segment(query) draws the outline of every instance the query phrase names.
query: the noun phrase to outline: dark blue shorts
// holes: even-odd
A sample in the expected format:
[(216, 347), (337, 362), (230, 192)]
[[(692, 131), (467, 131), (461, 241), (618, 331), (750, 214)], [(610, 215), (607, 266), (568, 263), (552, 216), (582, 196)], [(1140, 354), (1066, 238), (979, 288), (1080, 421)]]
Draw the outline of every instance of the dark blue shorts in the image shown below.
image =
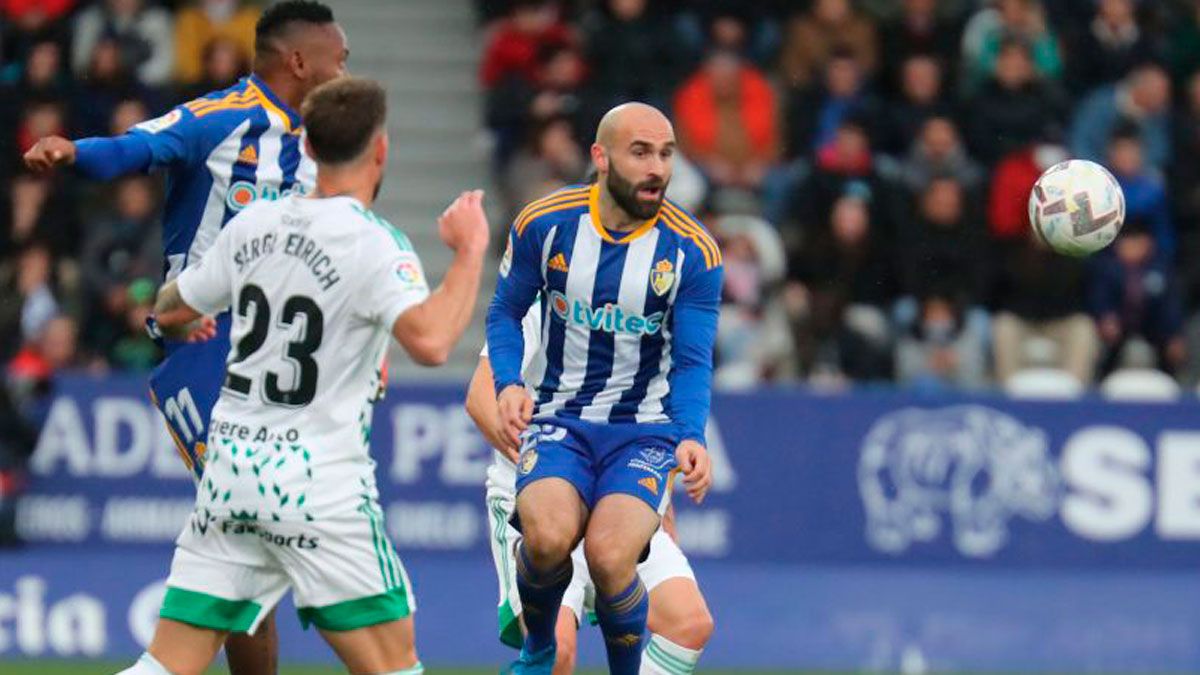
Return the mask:
[(605, 496), (611, 494), (629, 494), (644, 501), (660, 514), (666, 511), (676, 471), (675, 451), (678, 435), (674, 426), (667, 424), (621, 424), (593, 423), (567, 417), (534, 421), (523, 435), (522, 447), (517, 467), (517, 491), (542, 478), (562, 478), (574, 486), (590, 510)]
[(214, 339), (200, 343), (165, 342), (165, 359), (152, 372), (149, 379), (151, 398), (166, 420), (167, 426), (185, 463), (198, 480), (202, 472), (210, 418), (223, 384), (227, 356), (230, 348), (231, 316), (227, 313), (217, 317), (217, 334)]

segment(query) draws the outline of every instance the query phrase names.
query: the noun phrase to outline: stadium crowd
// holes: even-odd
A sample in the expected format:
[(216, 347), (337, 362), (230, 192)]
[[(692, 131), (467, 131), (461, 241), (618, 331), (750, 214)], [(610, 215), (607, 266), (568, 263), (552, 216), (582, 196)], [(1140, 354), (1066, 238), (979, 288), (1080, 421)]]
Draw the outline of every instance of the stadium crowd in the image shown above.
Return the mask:
[(32, 430), (42, 415), (51, 378), (60, 369), (148, 371), (159, 359), (158, 348), (143, 330), (162, 271), (158, 204), (163, 191), (160, 176), (133, 176), (107, 186), (83, 181), (68, 170), (41, 177), (24, 171), (20, 156), (40, 137), (51, 133), (73, 137), (119, 134), (136, 123), (161, 114), (176, 103), (231, 84), (248, 71), (259, 7), (239, 0), (203, 0), (162, 3), (151, 0), (0, 0), (0, 352), (7, 386), (0, 388), (0, 545), (11, 536), (12, 501), (4, 498), (18, 491), (21, 473), (14, 469), (32, 446)]
[[(1157, 369), (1192, 387), (1200, 377), (1200, 275), (1185, 255), (1200, 243), (1200, 2), (1185, 0), (603, 0), (588, 2), (511, 0), (479, 3), (486, 34), (479, 80), (487, 95), (486, 123), (495, 141), (495, 168), (512, 210), (551, 189), (587, 178), (589, 134), (603, 111), (621, 100), (640, 99), (671, 110), (680, 146), (671, 196), (700, 215), (723, 243), (726, 269), (725, 300), (718, 339), (718, 384), (730, 387), (798, 380), (834, 386), (891, 381), (925, 389), (1002, 387), (1032, 372), (1052, 372), (1085, 389), (1121, 368)], [(1115, 246), (1087, 261), (1050, 253), (1029, 234), (1026, 196), (1041, 171), (1070, 156), (1099, 161), (1115, 173), (1129, 205), (1125, 229)]]

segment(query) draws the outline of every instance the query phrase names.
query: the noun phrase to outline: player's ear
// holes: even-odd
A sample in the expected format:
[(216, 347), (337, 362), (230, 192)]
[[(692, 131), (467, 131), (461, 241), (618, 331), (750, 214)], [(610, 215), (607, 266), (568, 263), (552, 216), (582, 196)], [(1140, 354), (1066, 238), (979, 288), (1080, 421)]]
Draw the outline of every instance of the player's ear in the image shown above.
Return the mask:
[(375, 142), (375, 165), (382, 166), (386, 165), (390, 142), (386, 130), (382, 130), (376, 137)]
[(606, 152), (602, 145), (598, 143), (593, 143), (590, 149), (591, 158), (598, 172), (603, 173), (609, 171), (609, 160)]

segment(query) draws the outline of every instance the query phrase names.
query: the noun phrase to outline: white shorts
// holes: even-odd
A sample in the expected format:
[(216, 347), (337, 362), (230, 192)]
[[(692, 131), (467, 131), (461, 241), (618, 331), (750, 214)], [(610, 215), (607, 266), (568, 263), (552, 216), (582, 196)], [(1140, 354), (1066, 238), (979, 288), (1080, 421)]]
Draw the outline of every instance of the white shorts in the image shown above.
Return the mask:
[(315, 625), (323, 630), (346, 631), (405, 618), (416, 609), (409, 579), (385, 532), (382, 514), (375, 503), (361, 507), (357, 513), (330, 520), (266, 522), (219, 518), (197, 510), (177, 540), (160, 616), (197, 626), (225, 631), (254, 633), (259, 624), (290, 588), (303, 626)]
[[(497, 452), (494, 460), (487, 470), (486, 499), (491, 535), (491, 546), (500, 588), (498, 612), (500, 640), (504, 643), (519, 649), (523, 640), (519, 623), (521, 607), (516, 578), (515, 554), (522, 535), (508, 522), (515, 510), (515, 492), (516, 470), (514, 464)], [(674, 540), (660, 528), (652, 537), (647, 560), (638, 566), (638, 572), (649, 592), (668, 579), (676, 578), (695, 579), (694, 573), (685, 555)], [(579, 625), (583, 625), (588, 615), (594, 611), (595, 590), (589, 574), (581, 543), (572, 553), (574, 568), (573, 577), (564, 595), (562, 606), (569, 608), (575, 615)]]

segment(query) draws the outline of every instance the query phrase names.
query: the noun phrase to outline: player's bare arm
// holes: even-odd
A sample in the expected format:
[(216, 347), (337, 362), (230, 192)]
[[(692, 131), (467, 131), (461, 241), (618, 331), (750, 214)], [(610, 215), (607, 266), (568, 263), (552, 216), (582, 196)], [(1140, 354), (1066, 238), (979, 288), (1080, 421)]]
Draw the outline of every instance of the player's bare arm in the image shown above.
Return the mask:
[(484, 194), (481, 190), (463, 192), (438, 218), (439, 231), (442, 241), (456, 253), (441, 285), (424, 301), (406, 311), (396, 319), (392, 332), (395, 338), (418, 363), (429, 366), (440, 365), (446, 361), (471, 319), (479, 290), (484, 258), (488, 243), (488, 223), (482, 206)]
[(185, 303), (178, 289), (177, 283), (173, 280), (160, 288), (155, 305), (155, 322), (165, 337), (181, 341), (198, 342), (213, 338), (216, 334), (216, 324), (213, 318), (199, 313)]
[(507, 458), (515, 463), (518, 458), (518, 444), (506, 433), (494, 395), (494, 381), (489, 359), (481, 356), (471, 379), (465, 403), (466, 410), (489, 444), (503, 453)]

